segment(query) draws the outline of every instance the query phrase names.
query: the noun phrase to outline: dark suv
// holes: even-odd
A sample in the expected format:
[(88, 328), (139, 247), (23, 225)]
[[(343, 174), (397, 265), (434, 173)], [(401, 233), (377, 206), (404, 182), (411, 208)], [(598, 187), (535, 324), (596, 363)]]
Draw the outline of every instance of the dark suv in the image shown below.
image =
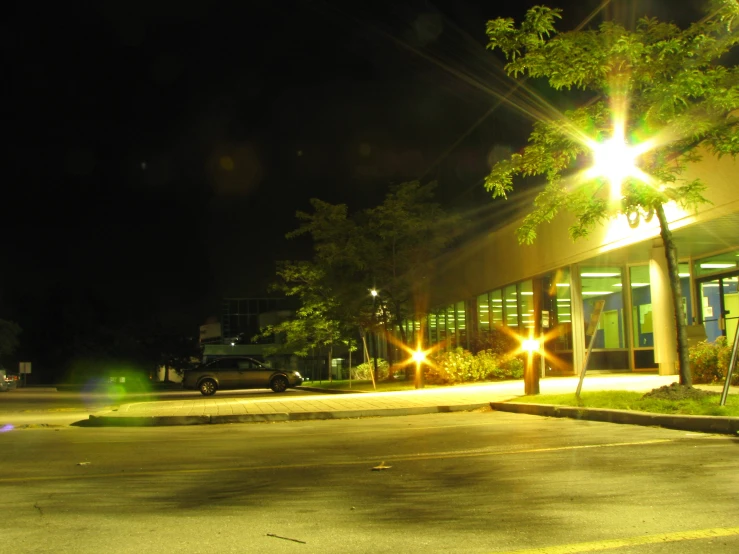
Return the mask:
[(213, 395), (217, 390), (265, 388), (270, 388), (275, 392), (284, 392), (287, 388), (299, 386), (303, 381), (301, 375), (296, 371), (271, 368), (252, 358), (246, 357), (224, 357), (207, 363), (196, 368), (184, 371), (182, 384), (185, 389), (196, 389), (206, 396)]

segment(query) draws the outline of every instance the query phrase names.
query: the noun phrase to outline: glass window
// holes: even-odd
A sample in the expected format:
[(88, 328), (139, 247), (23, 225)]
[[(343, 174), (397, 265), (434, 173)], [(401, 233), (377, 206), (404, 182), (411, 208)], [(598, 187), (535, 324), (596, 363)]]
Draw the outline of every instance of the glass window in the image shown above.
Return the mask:
[(527, 335), (534, 330), (535, 320), (532, 280), (529, 280), (518, 284), (518, 292), (520, 311), (520, 321), (523, 335)]
[(444, 310), (440, 310), (437, 314), (437, 321), (438, 343), (444, 343), (447, 337), (446, 326), (446, 313)]
[(457, 346), (457, 340), (456, 331), (457, 327), (455, 319), (455, 305), (451, 305), (446, 308), (447, 318), (447, 340), (450, 346), (453, 347)]
[(230, 358), (222, 358), (216, 362), (215, 367), (220, 370), (229, 370), (238, 368), (238, 360)]
[(688, 325), (693, 325), (693, 313), (691, 297), (690, 272), (690, 264), (686, 263), (679, 263), (679, 272), (681, 293), (683, 301), (682, 303), (685, 317)]
[(484, 334), (489, 333), (491, 317), (489, 296), (487, 293), (479, 296), (477, 300), (478, 326), (480, 334)]
[(718, 337), (725, 336), (732, 345), (739, 320), (739, 292), (738, 288), (739, 278), (736, 274), (732, 276), (726, 276), (712, 280), (708, 280), (700, 282), (701, 311), (708, 341), (713, 343)]
[(629, 268), (630, 276), (632, 303), (632, 320), (633, 324), (632, 335), (633, 344), (635, 348), (646, 348), (654, 346), (653, 334), (653, 309), (651, 297), (650, 276), (649, 266), (637, 266)]
[(467, 348), (467, 340), (466, 311), (465, 302), (461, 301), (456, 303), (456, 319), (457, 325), (458, 345)]
[(231, 337), (230, 335), (229, 339), (237, 335), (240, 327), (239, 322), (239, 315), (230, 315), (227, 319)]
[(436, 321), (437, 321), (435, 313), (429, 314), (427, 319), (428, 325), (428, 330), (429, 344), (432, 345), (436, 344), (438, 341)]
[(721, 299), (722, 279), (714, 279), (716, 280), (705, 281), (700, 283), (701, 308), (702, 312), (704, 326), (706, 330), (707, 340), (713, 343), (718, 337), (723, 336), (723, 332), (721, 328)]
[(502, 290), (499, 289), (489, 294), (490, 300), (491, 322), (493, 326), (500, 326), (504, 325), (504, 305), (502, 297)]
[(518, 294), (516, 285), (512, 285), (505, 287), (504, 292), (505, 320), (506, 327), (518, 328), (519, 324), (518, 319)]
[(581, 267), (581, 278), (583, 302), (583, 311), (586, 328), (589, 323), (594, 309), (598, 301), (602, 300), (605, 302), (597, 329), (593, 347), (597, 349), (613, 349), (624, 348), (625, 341), (624, 337), (622, 279), (621, 267)]
[(723, 254), (712, 256), (695, 262), (695, 271), (696, 277), (700, 277), (706, 275), (718, 273), (730, 272), (738, 268), (739, 256), (739, 251), (734, 251)]
[(723, 297), (725, 320), (725, 333), (729, 345), (732, 345), (739, 325), (739, 277), (734, 276), (723, 278)]
[(250, 369), (254, 369), (261, 368), (261, 364), (253, 360), (249, 359), (242, 359), (237, 361), (238, 368), (239, 370)]
[(550, 295), (554, 300), (551, 317), (552, 320), (551, 325), (557, 329), (556, 337), (554, 347), (556, 351), (567, 351), (572, 349), (572, 317), (570, 273), (569, 269), (563, 269), (554, 273), (551, 280)]

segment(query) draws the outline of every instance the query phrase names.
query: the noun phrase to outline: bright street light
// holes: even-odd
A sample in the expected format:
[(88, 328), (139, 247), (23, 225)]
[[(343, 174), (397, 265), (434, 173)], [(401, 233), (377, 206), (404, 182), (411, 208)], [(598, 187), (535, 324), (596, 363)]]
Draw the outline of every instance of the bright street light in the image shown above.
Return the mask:
[(521, 349), (529, 353), (537, 352), (540, 347), (540, 343), (538, 340), (529, 338), (522, 341)]
[(621, 116), (615, 120), (611, 138), (602, 142), (588, 141), (587, 145), (593, 154), (593, 164), (587, 172), (587, 176), (592, 179), (602, 177), (608, 181), (610, 188), (610, 198), (612, 202), (620, 202), (622, 197), (621, 188), (624, 182), (631, 177), (646, 183), (650, 183), (650, 177), (637, 166), (638, 158), (654, 146), (651, 141), (633, 145), (628, 143), (625, 133), (625, 123)]
[(420, 344), (411, 356), (415, 364), (415, 369), (414, 384), (416, 389), (424, 388), (423, 376), (421, 367), (423, 362), (425, 362), (426, 358), (426, 352), (421, 349)]
[(414, 351), (412, 355), (412, 359), (417, 363), (421, 363), (425, 361), (426, 359), (426, 353), (419, 349), (415, 351)]

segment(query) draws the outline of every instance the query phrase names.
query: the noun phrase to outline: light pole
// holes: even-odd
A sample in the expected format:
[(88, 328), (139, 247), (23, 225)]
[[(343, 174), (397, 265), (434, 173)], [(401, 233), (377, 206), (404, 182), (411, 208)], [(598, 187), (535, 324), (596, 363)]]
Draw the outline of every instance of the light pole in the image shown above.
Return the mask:
[(414, 383), (416, 389), (424, 388), (424, 384), (423, 375), (421, 368), (422, 363), (426, 360), (426, 356), (425, 352), (421, 350), (420, 345), (414, 353), (413, 351), (412, 358), (415, 362), (416, 368)]
[(376, 313), (376, 299), (378, 295), (378, 291), (374, 288), (370, 292), (373, 300), (372, 323), (372, 349), (373, 363), (375, 382), (378, 378), (377, 347)]
[(539, 388), (539, 368), (534, 355), (534, 354), (539, 352), (540, 345), (539, 341), (531, 338), (522, 341), (522, 349), (527, 352), (527, 359), (524, 376), (525, 395), (538, 395), (540, 391)]

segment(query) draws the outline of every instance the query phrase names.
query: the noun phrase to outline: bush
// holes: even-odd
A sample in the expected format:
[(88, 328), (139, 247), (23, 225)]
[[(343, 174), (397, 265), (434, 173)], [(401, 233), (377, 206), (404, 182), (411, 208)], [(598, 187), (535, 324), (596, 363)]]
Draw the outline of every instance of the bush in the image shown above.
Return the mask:
[[(732, 347), (728, 343), (726, 337), (719, 337), (712, 343), (706, 341), (702, 341), (689, 349), (689, 354), (693, 383), (700, 384), (725, 383), (727, 371), (730, 361)], [(732, 377), (732, 385), (739, 385), (739, 374), (735, 368)]]
[[(374, 370), (374, 359), (371, 358), (369, 361), (358, 365), (352, 368), (352, 378), (358, 380), (365, 380), (369, 381), (372, 380), (372, 374)], [(389, 365), (386, 360), (378, 358), (377, 360), (378, 372), (377, 380), (380, 381), (389, 379)]]
[(429, 365), (425, 371), (426, 381), (432, 384), (449, 384), (482, 381), (497, 379), (520, 379), (523, 375), (524, 363), (519, 357), (501, 354), (493, 350), (483, 350), (475, 354), (459, 347), (453, 350), (439, 353), (432, 357), (433, 365)]
[(479, 353), (483, 351), (490, 351), (504, 358), (509, 353), (518, 349), (519, 345), (518, 339), (510, 334), (503, 331), (499, 327), (495, 327), (488, 331), (481, 331), (476, 333), (470, 334), (470, 350), (474, 353)]
[(425, 381), (431, 384), (450, 384), (462, 382), (473, 379), (465, 378), (470, 375), (473, 361), (475, 356), (468, 351), (458, 347), (452, 350), (439, 353), (431, 357), (432, 364), (424, 368)]

